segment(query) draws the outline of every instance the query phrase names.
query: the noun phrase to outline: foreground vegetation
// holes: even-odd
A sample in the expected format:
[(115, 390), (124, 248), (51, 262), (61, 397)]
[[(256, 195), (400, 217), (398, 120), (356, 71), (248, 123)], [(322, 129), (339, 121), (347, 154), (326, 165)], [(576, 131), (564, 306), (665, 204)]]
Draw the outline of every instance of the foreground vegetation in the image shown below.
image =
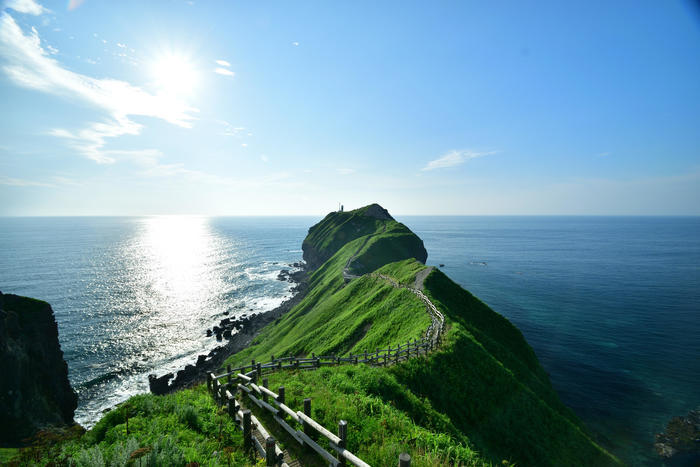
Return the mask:
[(162, 465), (183, 465), (193, 462), (203, 465), (250, 465), (254, 462), (241, 452), (242, 436), (228, 416), (215, 403), (204, 385), (160, 397), (149, 394), (135, 396), (109, 412), (89, 431), (82, 435), (74, 430), (62, 430), (40, 433), (32, 447), (22, 449), (13, 461), (18, 465), (46, 465), (52, 463), (62, 465), (91, 466)]

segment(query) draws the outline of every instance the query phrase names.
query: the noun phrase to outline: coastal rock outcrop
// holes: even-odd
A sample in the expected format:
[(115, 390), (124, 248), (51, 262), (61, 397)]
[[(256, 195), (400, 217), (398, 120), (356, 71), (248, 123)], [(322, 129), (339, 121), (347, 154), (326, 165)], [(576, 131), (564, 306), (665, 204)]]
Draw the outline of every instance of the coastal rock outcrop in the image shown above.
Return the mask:
[(691, 410), (686, 417), (673, 417), (668, 423), (665, 432), (656, 434), (654, 447), (660, 456), (666, 458), (670, 458), (680, 452), (693, 453), (700, 456), (700, 409), (695, 410)]
[[(400, 235), (404, 241), (385, 241), (383, 246), (392, 248), (400, 256), (388, 255), (395, 260), (413, 257), (425, 264), (427, 256), (422, 240), (402, 224), (396, 222), (386, 209), (376, 203), (351, 211), (332, 212), (319, 222), (310, 228), (307, 236), (302, 244), (303, 258), (311, 270), (317, 269), (346, 244), (358, 238), (379, 233), (392, 233), (393, 240), (397, 240)], [(366, 267), (359, 267), (362, 262), (354, 258), (358, 263), (357, 272), (365, 272)], [(377, 264), (385, 258), (380, 254), (377, 261), (370, 261)], [(365, 258), (376, 256), (373, 252)], [(368, 243), (367, 248), (372, 247), (372, 243)]]
[(0, 376), (0, 445), (12, 446), (20, 444), (23, 439), (30, 437), (40, 429), (50, 426), (58, 426), (74, 424), (73, 418), (78, 399), (68, 380), (68, 370), (58, 339), (58, 329), (52, 308), (48, 303), (30, 298), (0, 292)]

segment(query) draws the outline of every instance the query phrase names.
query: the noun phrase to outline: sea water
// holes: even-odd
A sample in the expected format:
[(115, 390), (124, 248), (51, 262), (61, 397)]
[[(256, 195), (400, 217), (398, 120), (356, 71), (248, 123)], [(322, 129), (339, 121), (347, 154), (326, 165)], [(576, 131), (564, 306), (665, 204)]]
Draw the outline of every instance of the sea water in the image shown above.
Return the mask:
[[(602, 445), (633, 465), (660, 465), (653, 451), (653, 437), (673, 415), (681, 415), (700, 405), (700, 218), (643, 217), (398, 217), (422, 238), (429, 253), (428, 264), (440, 267), (446, 274), (516, 324), (531, 345), (563, 401), (585, 422)], [(152, 217), (0, 218), (0, 291), (44, 299), (53, 305), (71, 382), (80, 395), (76, 419), (87, 426), (94, 424), (104, 410), (132, 394), (148, 391), (147, 374), (178, 370), (218, 344), (204, 332), (224, 317), (268, 311), (290, 295), (291, 284), (275, 280), (280, 270), (301, 259), (300, 244), (317, 217), (223, 218), (159, 216)]]
[(700, 406), (700, 217), (408, 217), (400, 219), (422, 238), (429, 253), (428, 264), (438, 265), (450, 277), (514, 323), (532, 346), (561, 398), (595, 433), (600, 443), (631, 465), (661, 465), (653, 449), (654, 434), (663, 431), (668, 420)]
[(69, 378), (80, 399), (75, 420), (90, 428), (101, 416), (103, 411), (135, 394), (148, 391), (148, 373), (161, 375), (182, 368), (221, 343), (214, 337), (206, 337), (206, 331), (226, 316), (233, 317), (270, 310), (290, 296), (292, 284), (276, 280), (278, 273), (302, 257), (301, 242), (316, 218), (217, 218), (157, 216), (153, 217), (2, 218), (0, 224), (0, 291), (43, 299), (51, 304), (58, 324), (60, 343), (69, 368)]

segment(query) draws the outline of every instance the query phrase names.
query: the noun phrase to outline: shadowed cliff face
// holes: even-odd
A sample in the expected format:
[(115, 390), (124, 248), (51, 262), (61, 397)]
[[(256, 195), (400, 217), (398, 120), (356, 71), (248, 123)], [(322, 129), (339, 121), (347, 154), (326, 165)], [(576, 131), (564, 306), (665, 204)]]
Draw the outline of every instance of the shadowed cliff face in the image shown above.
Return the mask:
[[(372, 262), (373, 268), (379, 267), (386, 263), (403, 259), (414, 258), (425, 264), (427, 256), (422, 240), (402, 224), (394, 220), (387, 210), (375, 203), (352, 211), (331, 213), (318, 223), (310, 228), (309, 232), (302, 245), (303, 257), (311, 271), (316, 269), (329, 259), (346, 244), (360, 237), (373, 236), (367, 238), (366, 250), (374, 245), (374, 250), (384, 250), (384, 248), (393, 246), (396, 251), (387, 254), (386, 262), (382, 254), (376, 255), (377, 251), (373, 251), (371, 257), (378, 259)], [(358, 258), (352, 258), (359, 264), (353, 269), (359, 273), (369, 272), (373, 270), (363, 266), (360, 256), (366, 251), (358, 252)], [(390, 240), (391, 240), (381, 245), (382, 240)]]
[(16, 445), (42, 427), (72, 424), (74, 412), (77, 406), (77, 396), (71, 387), (68, 378), (68, 369), (58, 339), (58, 330), (53, 311), (48, 303), (36, 299), (0, 293), (0, 445)]

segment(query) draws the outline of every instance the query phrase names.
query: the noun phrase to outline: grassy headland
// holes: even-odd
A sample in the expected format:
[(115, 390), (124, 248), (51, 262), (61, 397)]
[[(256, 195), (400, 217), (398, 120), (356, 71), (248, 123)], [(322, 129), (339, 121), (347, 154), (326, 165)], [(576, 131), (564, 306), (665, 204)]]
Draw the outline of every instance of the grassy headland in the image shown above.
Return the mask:
[[(384, 368), (362, 365), (327, 367), (314, 371), (281, 371), (270, 375), (270, 388), (285, 386), (288, 406), (300, 408), (302, 398), (312, 397), (312, 418), (332, 430), (342, 418), (348, 421), (348, 448), (371, 465), (395, 465), (399, 452), (410, 452), (414, 465), (489, 465), (505, 461), (521, 465), (608, 465), (620, 463), (592, 440), (582, 423), (560, 401), (534, 353), (516, 327), (436, 269), (426, 271), (423, 241), (376, 204), (355, 211), (332, 213), (311, 228), (303, 246), (310, 270), (305, 296), (292, 310), (264, 328), (249, 348), (229, 357), (226, 363), (233, 365), (270, 360), (269, 356), (347, 354), (373, 350), (420, 337), (431, 322), (423, 303), (412, 293), (370, 273), (376, 271), (402, 284), (413, 285), (418, 274), (424, 275), (423, 291), (445, 316), (448, 327), (442, 347), (428, 355)], [(241, 454), (242, 440), (227, 417), (222, 416), (201, 386), (168, 396), (136, 396), (106, 416), (88, 434), (60, 445), (61, 452), (77, 460), (98, 448), (104, 459), (126, 450), (125, 446), (148, 448), (152, 457), (169, 448), (181, 463), (195, 461), (203, 465), (239, 465), (254, 462)], [(254, 411), (279, 442), (302, 460), (321, 464), (320, 460), (303, 452), (260, 411)], [(126, 435), (125, 414), (129, 412), (134, 430)], [(348, 272), (357, 278), (346, 281)]]

